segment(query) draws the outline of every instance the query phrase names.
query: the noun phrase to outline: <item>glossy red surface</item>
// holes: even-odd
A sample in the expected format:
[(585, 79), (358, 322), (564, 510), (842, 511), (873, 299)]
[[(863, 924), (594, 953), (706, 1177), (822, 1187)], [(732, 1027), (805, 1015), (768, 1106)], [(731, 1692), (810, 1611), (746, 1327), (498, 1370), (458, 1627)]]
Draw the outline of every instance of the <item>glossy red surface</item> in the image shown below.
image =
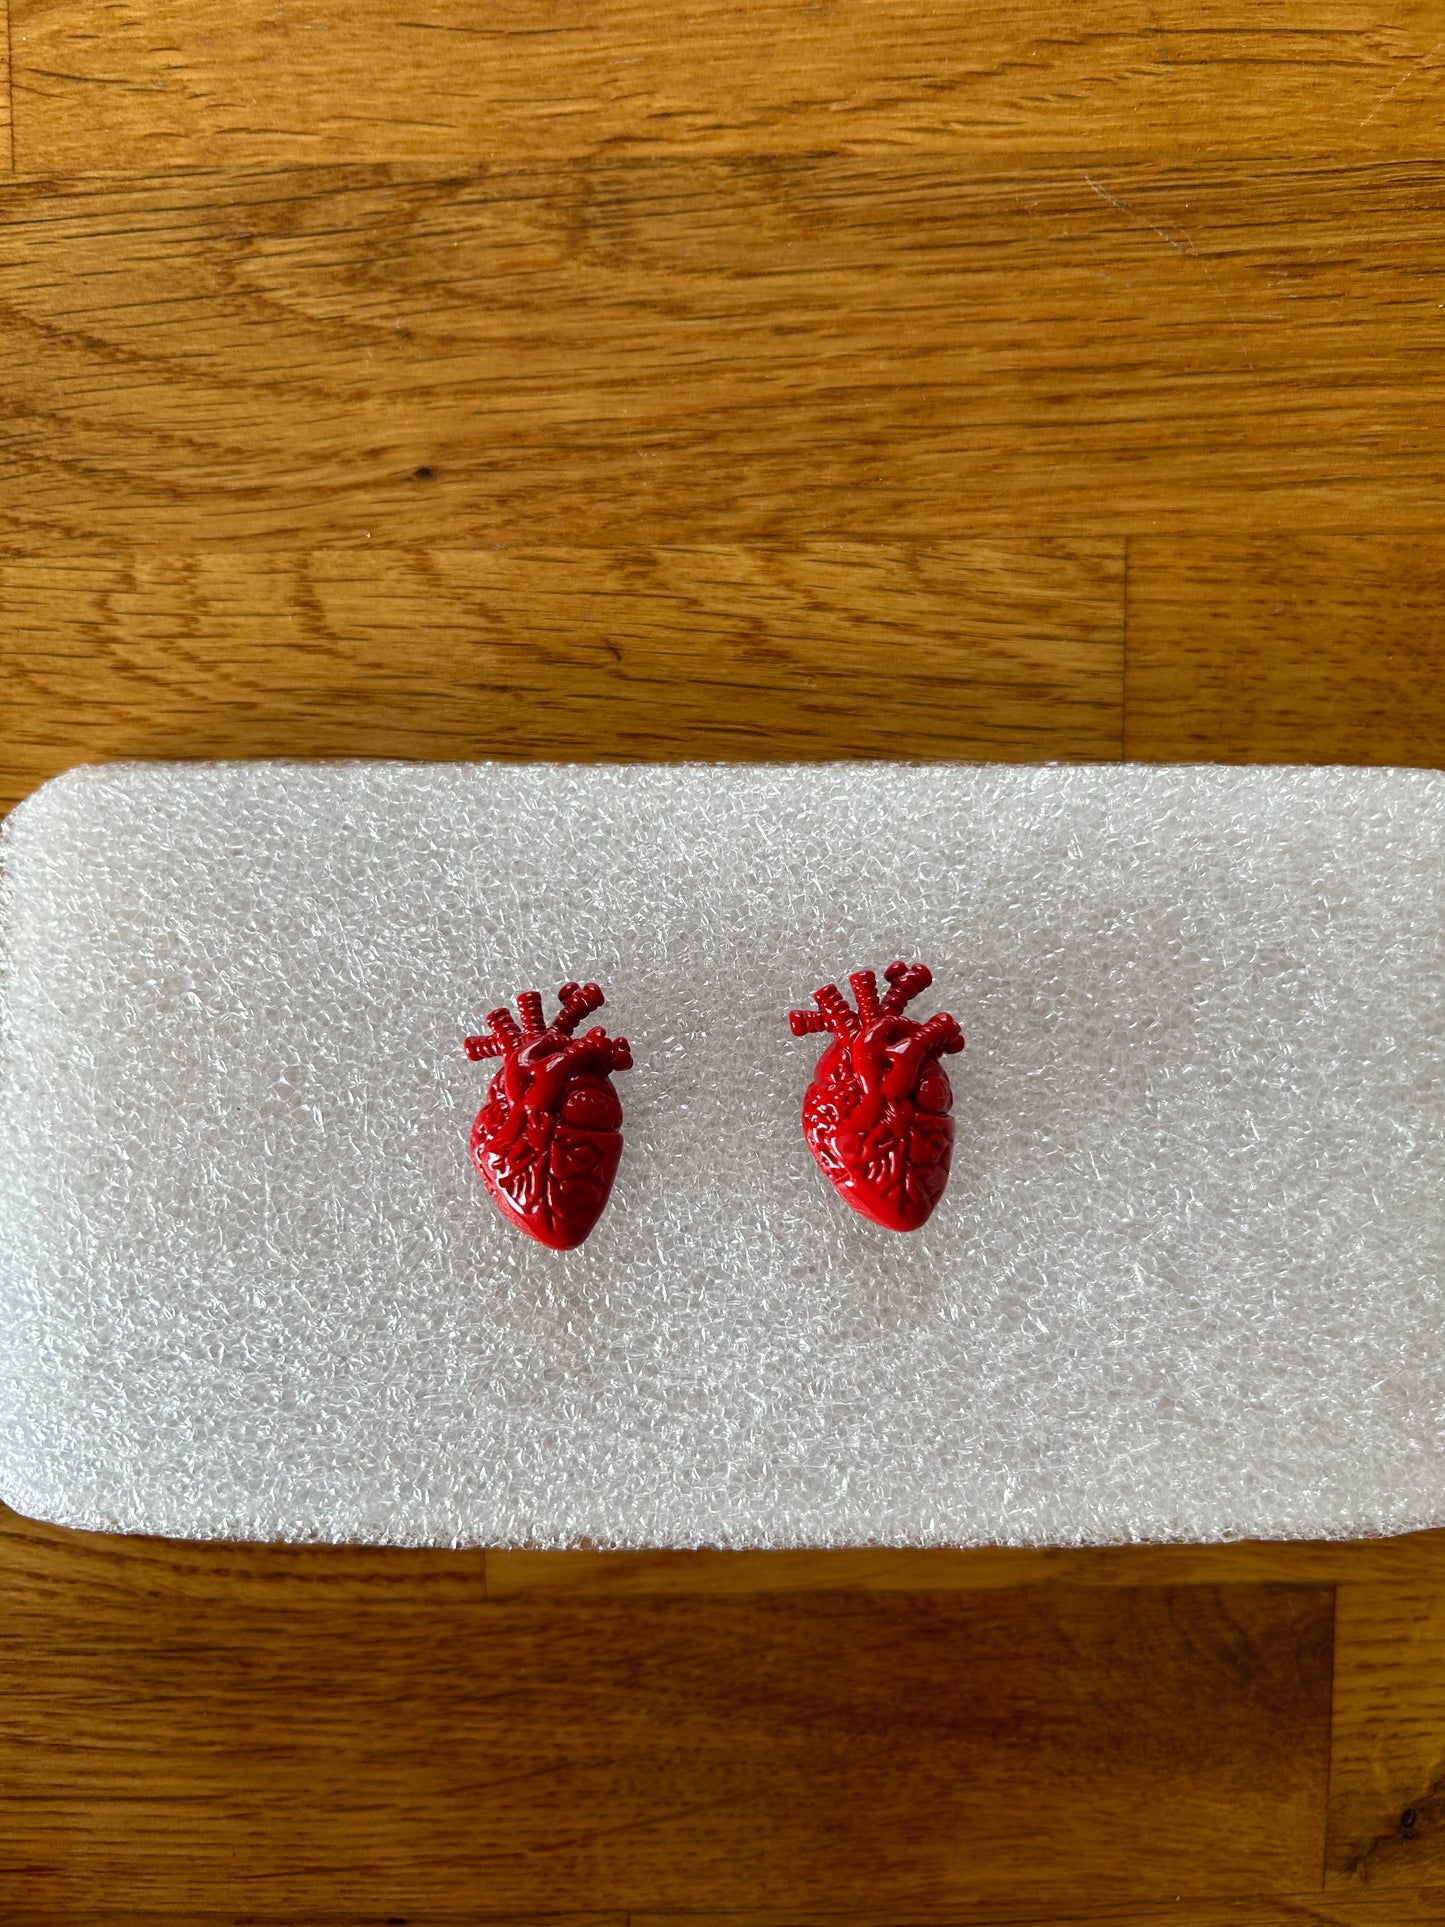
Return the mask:
[(473, 1059), (502, 1058), (471, 1132), (471, 1159), (498, 1208), (512, 1224), (549, 1248), (565, 1251), (584, 1242), (606, 1207), (622, 1151), (622, 1107), (610, 1073), (632, 1067), (626, 1038), (610, 1038), (600, 1026), (574, 1038), (576, 1025), (605, 1001), (598, 985), (567, 983), (559, 989), (560, 1012), (550, 1025), (544, 1021), (541, 993), (525, 991), (516, 998), (521, 1027), (505, 1007), (489, 1012), (487, 1034), (465, 1038), (465, 1053)]
[(874, 971), (860, 971), (849, 976), (857, 1007), (851, 1008), (835, 984), (814, 992), (815, 1011), (793, 1010), (789, 1019), (795, 1036), (830, 1032), (834, 1040), (820, 1057), (803, 1102), (803, 1129), (815, 1161), (851, 1208), (888, 1229), (905, 1233), (924, 1224), (945, 1192), (953, 1145), (952, 1089), (938, 1057), (963, 1050), (964, 1040), (954, 1017), (940, 1012), (921, 1024), (903, 1015), (904, 1006), (933, 982), (927, 966), (898, 961), (884, 971), (890, 988), (880, 997)]

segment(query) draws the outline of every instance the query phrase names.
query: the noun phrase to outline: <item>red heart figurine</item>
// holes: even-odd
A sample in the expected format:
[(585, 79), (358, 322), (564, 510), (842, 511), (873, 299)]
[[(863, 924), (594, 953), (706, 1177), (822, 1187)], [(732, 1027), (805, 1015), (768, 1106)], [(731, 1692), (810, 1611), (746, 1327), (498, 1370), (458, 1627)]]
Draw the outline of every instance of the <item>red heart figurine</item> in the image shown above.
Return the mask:
[(899, 1233), (916, 1229), (927, 1220), (945, 1191), (954, 1139), (951, 1086), (938, 1056), (963, 1050), (964, 1039), (953, 1016), (940, 1012), (921, 1024), (901, 1015), (905, 1005), (933, 982), (927, 966), (897, 961), (884, 971), (890, 987), (880, 999), (873, 970), (850, 975), (857, 1006), (856, 1014), (833, 983), (814, 993), (815, 1011), (793, 1010), (789, 1019), (795, 1036), (831, 1031), (834, 1039), (819, 1060), (803, 1103), (803, 1132), (818, 1165), (848, 1205), (874, 1222)]
[(632, 1067), (628, 1042), (595, 1027), (579, 1039), (572, 1035), (581, 1020), (605, 1002), (597, 984), (565, 983), (558, 992), (561, 1010), (550, 1026), (544, 1023), (542, 997), (536, 990), (517, 995), (521, 1029), (505, 1006), (487, 1014), (488, 1034), (465, 1038), (464, 1049), (471, 1059), (502, 1058), (472, 1130), (470, 1144), (473, 1163), (500, 1211), (512, 1224), (552, 1250), (578, 1247), (592, 1231), (608, 1201), (622, 1151), (622, 1107), (609, 1073)]

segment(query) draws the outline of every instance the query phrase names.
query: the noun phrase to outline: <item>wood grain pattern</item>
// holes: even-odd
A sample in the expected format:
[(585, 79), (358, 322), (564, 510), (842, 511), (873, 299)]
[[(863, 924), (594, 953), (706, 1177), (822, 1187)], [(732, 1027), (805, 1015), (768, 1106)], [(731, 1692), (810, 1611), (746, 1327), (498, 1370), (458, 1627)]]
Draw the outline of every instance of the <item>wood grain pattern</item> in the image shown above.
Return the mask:
[[(1, 86), (0, 808), (80, 759), (187, 755), (968, 756), (1441, 763), (1445, 742), (1445, 0), (976, 0), (682, 0), (431, 0), (386, 10), (351, 0), (10, 0), (14, 90)], [(750, 1554), (455, 1553), (179, 1544), (62, 1532), (0, 1512), (0, 1919), (5, 1927), (463, 1927), (1084, 1927), (1445, 1927), (1445, 1532), (1363, 1544)]]
[[(425, 1908), (414, 1909), (403, 1916), (381, 1914), (371, 1909), (355, 1911), (292, 1912), (286, 1916), (286, 1927), (631, 1927), (626, 1913), (589, 1911), (548, 1912), (544, 1914)], [(5, 1927), (262, 1927), (262, 1917), (234, 1908), (156, 1912), (86, 1906), (82, 1909), (56, 1908), (6, 1910)]]
[[(1037, 1903), (952, 1907), (945, 1912), (850, 1910), (825, 1914), (751, 1910), (720, 1913), (672, 1912), (515, 1914), (483, 1910), (412, 1910), (404, 1918), (375, 1911), (288, 1915), (286, 1927), (1440, 1927), (1445, 1921), (1445, 1890), (1393, 1891), (1386, 1894), (1364, 1893), (1255, 1896), (1218, 1900), (1185, 1898), (1141, 1906), (1109, 1901), (1040, 1912)], [(107, 1910), (6, 1912), (6, 1927), (261, 1927), (261, 1917), (236, 1911), (118, 1912)]]
[[(1119, 1908), (1111, 1904), (1050, 1909), (1044, 1916), (1028, 1908), (928, 1917), (850, 1911), (845, 1927), (1439, 1927), (1445, 1920), (1445, 1890), (1393, 1891), (1388, 1894), (1321, 1895), (1313, 1892), (1294, 1895), (1238, 1897), (1223, 1901), (1182, 1897), (1157, 1906)], [(841, 1917), (806, 1913), (661, 1914), (636, 1912), (629, 1917), (629, 1927), (844, 1927)]]
[(20, 164), (33, 171), (368, 159), (485, 160), (607, 152), (945, 149), (987, 155), (1437, 154), (1445, 90), (1445, 11), (1436, 0), (1283, 0), (1101, 0), (1084, 16), (1061, 0), (937, 7), (920, 0), (764, 0), (749, 6), (692, 0), (663, 16), (649, 0), (589, 0), (582, 6), (418, 0), (396, 9), (358, 7), (347, 0), (175, 0), (163, 10), (132, 0), (106, 6), (103, 28), (84, 0), (13, 0)]
[(0, 0), (0, 62), (4, 63), (0, 71), (0, 139), (0, 175), (13, 174), (15, 167), (15, 152), (13, 106), (13, 63), (11, 55), (11, 39), (10, 0)]
[[(1039, 1911), (1037, 1903), (952, 1907), (945, 1912), (850, 1910), (840, 1913), (759, 1911), (530, 1914), (413, 1910), (403, 1918), (373, 1911), (288, 1915), (288, 1927), (1440, 1927), (1445, 1921), (1445, 1889), (1391, 1890), (1386, 1893), (1300, 1894), (1210, 1900), (1180, 1897), (1156, 1904), (1133, 1905), (1111, 1901)], [(6, 1912), (6, 1927), (261, 1927), (257, 1916), (233, 1911), (118, 1912), (107, 1910)]]
[[(490, 1599), (373, 1578), (329, 1614), (317, 1608), (317, 1578), (348, 1555), (315, 1551), (277, 1564), (265, 1603), (235, 1593), (220, 1570), (207, 1589), (189, 1559), (175, 1589), (156, 1565), (73, 1571), (65, 1588), (9, 1585), (0, 1613), (0, 1839), (24, 1838), (24, 1853), (0, 1852), (0, 1908), (127, 1904), (160, 1913), (234, 1906), (242, 1866), (248, 1919), (278, 1922), (327, 1908), (406, 1916), (415, 1909), (553, 1910), (884, 1907), (1053, 1901), (1077, 1889), (1082, 1865), (1103, 1897), (1295, 1890), (1317, 1877), (1322, 1840), (1332, 1601), (1328, 1589), (1275, 1587), (601, 1600)], [(1047, 1788), (1038, 1823), (1020, 1827)]]
[(1152, 1586), (1295, 1584), (1300, 1585), (1445, 1583), (1445, 1531), (1369, 1541), (1295, 1542), (1087, 1548), (853, 1549), (834, 1551), (740, 1552), (696, 1551), (603, 1552), (493, 1551), (488, 1554), (487, 1593), (498, 1598), (524, 1593), (632, 1595), (780, 1591), (974, 1591), (1045, 1585), (1096, 1588)]
[(1445, 540), (1437, 530), (1416, 534), (1136, 537), (1129, 544), (1127, 753), (1141, 759), (1441, 765), (1445, 758)]
[(917, 545), (825, 542), (787, 551), (738, 546), (623, 550), (326, 550), (275, 555), (258, 551), (0, 554), (0, 800), (10, 803), (71, 762), (121, 757), (323, 755), (781, 758), (896, 755), (1027, 759), (1116, 757), (1121, 753), (1122, 544), (978, 540)]
[(860, 1549), (780, 1552), (563, 1552), (410, 1550), (187, 1542), (69, 1530), (25, 1518), (0, 1505), (0, 1573), (33, 1596), (63, 1599), (72, 1587), (203, 1599), (223, 1592), (243, 1604), (267, 1605), (283, 1591), (291, 1611), (312, 1600), (323, 1613), (336, 1614), (360, 1605), (376, 1588), (402, 1588), (449, 1604), (528, 1593), (702, 1593), (982, 1591), (1051, 1586), (1098, 1588), (1269, 1586), (1377, 1588), (1445, 1587), (1445, 1530), (1363, 1541), (1242, 1542), (1228, 1545), (1124, 1546), (1096, 1548)]
[(735, 544), (627, 549), (91, 552), (60, 544), (0, 558), (0, 801), (6, 806), (75, 760), (206, 755), (570, 756), (1114, 758), (1252, 760), (1439, 764), (1445, 757), (1445, 543), (1427, 531), (1407, 536), (1134, 537), (1129, 545), (1126, 678), (1121, 544), (1112, 540), (961, 541), (920, 544), (820, 541), (790, 549)]
[(0, 473), (0, 536), (109, 542), (430, 543), (445, 529), (447, 545), (953, 539), (968, 534), (1104, 536), (1171, 529), (1438, 524), (1445, 465), (1445, 163), (1279, 168), (1247, 164), (979, 176), (935, 158), (911, 163), (773, 156), (738, 162), (680, 159), (499, 170), (481, 179), (439, 179), (392, 166), (16, 185), (8, 196), (8, 250), (0, 262), (0, 400), (7, 413), (8, 461)]
[[(479, 1551), (204, 1543), (69, 1530), (25, 1518), (0, 1504), (0, 1638), (13, 1636), (21, 1623), (32, 1634), (43, 1634), (48, 1615), (93, 1611), (97, 1629), (104, 1629), (113, 1606), (136, 1613), (151, 1609), (184, 1618), (192, 1609), (215, 1611), (222, 1602), (261, 1612), (282, 1611), (289, 1617), (313, 1614), (343, 1632), (349, 1615), (366, 1611), (378, 1601), (405, 1595), (417, 1609), (459, 1610), (486, 1596), (486, 1554)], [(23, 1611), (23, 1620), (6, 1618), (12, 1606)]]
[(1445, 1590), (1419, 1581), (1372, 1587), (1349, 1586), (1339, 1589), (1338, 1653), (1334, 1701), (1327, 1881), (1331, 1887), (1414, 1887), (1441, 1881), (1445, 1873)]

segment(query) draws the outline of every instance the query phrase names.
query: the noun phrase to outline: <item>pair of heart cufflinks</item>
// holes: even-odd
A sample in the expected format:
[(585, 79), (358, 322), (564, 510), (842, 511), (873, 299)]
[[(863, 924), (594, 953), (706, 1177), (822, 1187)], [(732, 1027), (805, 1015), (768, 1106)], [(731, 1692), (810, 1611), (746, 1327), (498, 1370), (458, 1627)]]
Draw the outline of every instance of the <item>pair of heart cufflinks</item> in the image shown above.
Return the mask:
[[(940, 1012), (920, 1024), (902, 1013), (933, 980), (927, 966), (897, 961), (884, 971), (888, 986), (881, 994), (873, 970), (850, 975), (856, 1009), (832, 983), (814, 992), (815, 1009), (790, 1012), (793, 1035), (831, 1034), (803, 1100), (803, 1134), (820, 1169), (849, 1207), (890, 1231), (917, 1230), (930, 1216), (946, 1187), (954, 1139), (951, 1086), (939, 1058), (963, 1050), (964, 1039), (953, 1016)], [(504, 1006), (487, 1014), (487, 1033), (463, 1041), (469, 1059), (501, 1059), (471, 1133), (471, 1160), (502, 1215), (519, 1230), (554, 1250), (572, 1249), (586, 1240), (606, 1207), (621, 1156), (623, 1112), (611, 1073), (632, 1068), (629, 1043), (597, 1026), (577, 1037), (578, 1026), (605, 1001), (599, 985), (562, 984), (557, 1017), (546, 1023), (541, 993), (527, 990), (515, 998), (520, 1024)]]

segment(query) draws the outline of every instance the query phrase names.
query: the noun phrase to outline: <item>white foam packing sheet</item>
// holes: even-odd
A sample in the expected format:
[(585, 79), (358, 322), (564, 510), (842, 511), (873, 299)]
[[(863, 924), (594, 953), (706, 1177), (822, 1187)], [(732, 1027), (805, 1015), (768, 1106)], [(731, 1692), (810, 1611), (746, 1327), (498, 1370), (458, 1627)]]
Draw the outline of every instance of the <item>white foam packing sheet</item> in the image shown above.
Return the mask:
[[(1442, 1337), (1442, 777), (1417, 771), (1107, 767), (661, 767), (251, 763), (82, 768), (46, 786), (13, 813), (3, 839), (6, 948), (0, 1174), (0, 1496), (24, 1513), (74, 1525), (197, 1536), (556, 1546), (1052, 1543), (1376, 1533), (1445, 1522), (1445, 1342)], [(786, 1013), (827, 980), (901, 957), (929, 962), (936, 984), (914, 1010), (952, 1009), (969, 1045), (948, 1062), (959, 1130), (948, 1194), (923, 1231), (900, 1237), (849, 1213), (814, 1167), (799, 1128), (800, 1100), (823, 1040), (791, 1038)], [(492, 1067), (468, 1062), (460, 1043), (504, 997), (570, 977), (604, 984), (608, 1027), (631, 1038), (623, 1162), (610, 1207), (587, 1245), (560, 1255), (506, 1226), (468, 1163), (468, 1133)]]

